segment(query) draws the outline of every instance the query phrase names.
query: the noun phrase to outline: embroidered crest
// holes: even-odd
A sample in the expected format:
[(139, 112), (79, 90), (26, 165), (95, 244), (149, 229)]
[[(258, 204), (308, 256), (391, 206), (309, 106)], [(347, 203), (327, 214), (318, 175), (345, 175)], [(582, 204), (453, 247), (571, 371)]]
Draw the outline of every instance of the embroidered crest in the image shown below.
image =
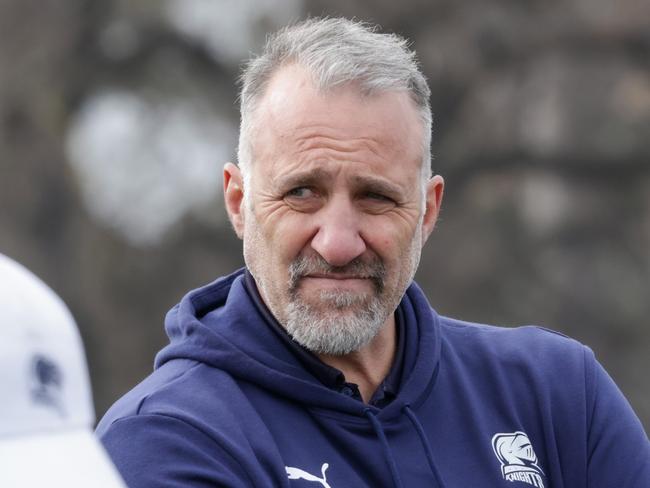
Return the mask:
[(518, 431), (513, 433), (498, 433), (493, 436), (492, 441), (492, 446), (495, 454), (501, 464), (501, 469), (504, 479), (512, 482), (517, 481), (523, 482), (531, 485), (537, 488), (544, 488), (544, 483), (542, 477), (544, 474), (538, 464), (538, 460), (531, 443), (526, 433)]

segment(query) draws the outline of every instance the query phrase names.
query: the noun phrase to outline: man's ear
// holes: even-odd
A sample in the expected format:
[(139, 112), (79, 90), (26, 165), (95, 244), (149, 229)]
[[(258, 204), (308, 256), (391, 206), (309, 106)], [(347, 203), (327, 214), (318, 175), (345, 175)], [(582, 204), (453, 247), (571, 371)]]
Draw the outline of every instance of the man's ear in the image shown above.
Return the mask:
[(422, 246), (423, 246), (434, 228), (437, 221), (441, 206), (444, 189), (444, 179), (439, 175), (435, 175), (427, 182), (425, 190), (425, 211), (422, 226)]
[(225, 206), (230, 221), (238, 237), (242, 240), (244, 229), (244, 195), (243, 178), (239, 167), (229, 162), (224, 165), (223, 173), (224, 195)]

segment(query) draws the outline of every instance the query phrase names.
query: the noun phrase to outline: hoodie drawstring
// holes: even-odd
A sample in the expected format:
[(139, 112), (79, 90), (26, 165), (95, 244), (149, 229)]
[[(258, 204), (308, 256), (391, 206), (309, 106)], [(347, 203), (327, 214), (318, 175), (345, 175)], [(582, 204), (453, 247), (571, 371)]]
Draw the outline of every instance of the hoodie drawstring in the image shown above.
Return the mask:
[(393, 481), (394, 488), (403, 488), (396, 463), (381, 424), (370, 409), (365, 409), (364, 413), (370, 421), (377, 436), (380, 440), (384, 454), (384, 456), (388, 463)]
[[(373, 412), (369, 409), (365, 409), (364, 413), (369, 420), (375, 432), (381, 443), (385, 459), (388, 463), (393, 482), (394, 488), (402, 488), (402, 483), (393, 454), (381, 424)], [(405, 405), (402, 409), (411, 422), (417, 433), (424, 450), (429, 466), (439, 488), (446, 488), (439, 471), (435, 464), (432, 450), (422, 426), (417, 417), (409, 405)]]
[(444, 488), (445, 485), (439, 472), (434, 462), (434, 459), (431, 447), (429, 443), (423, 428), (417, 417), (408, 404), (402, 409), (410, 420), (418, 434), (431, 470), (439, 487)]

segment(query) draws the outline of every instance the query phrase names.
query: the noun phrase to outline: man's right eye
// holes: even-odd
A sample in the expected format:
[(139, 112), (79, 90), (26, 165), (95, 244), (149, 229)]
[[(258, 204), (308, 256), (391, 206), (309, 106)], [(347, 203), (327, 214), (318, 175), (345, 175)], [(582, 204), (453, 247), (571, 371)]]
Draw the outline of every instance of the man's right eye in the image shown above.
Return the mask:
[(294, 210), (300, 212), (310, 213), (318, 210), (323, 205), (322, 195), (317, 189), (307, 186), (299, 186), (301, 187), (296, 187), (286, 192), (283, 198), (285, 203)]
[(293, 198), (297, 198), (301, 199), (308, 198), (315, 196), (315, 192), (311, 189), (307, 187), (299, 187), (292, 189), (286, 193), (285, 197)]

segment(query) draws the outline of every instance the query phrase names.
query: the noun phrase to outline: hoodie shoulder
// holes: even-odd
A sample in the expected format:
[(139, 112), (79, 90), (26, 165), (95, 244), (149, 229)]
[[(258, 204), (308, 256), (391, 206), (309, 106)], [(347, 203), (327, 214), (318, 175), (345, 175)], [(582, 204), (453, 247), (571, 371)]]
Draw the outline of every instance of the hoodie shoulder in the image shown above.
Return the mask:
[(111, 424), (120, 419), (142, 413), (145, 406), (152, 402), (156, 403), (158, 398), (170, 390), (181, 389), (187, 380), (187, 375), (201, 364), (192, 360), (179, 360), (168, 363), (162, 367), (157, 369), (115, 403), (106, 413), (99, 423), (96, 430), (97, 434), (101, 436), (104, 431), (109, 428)]
[(588, 416), (588, 405), (593, 401), (596, 385), (594, 373), (597, 363), (591, 350), (579, 342), (554, 331), (535, 326), (524, 326), (511, 328), (464, 322), (454, 319), (440, 318), (442, 363), (447, 366), (450, 375), (461, 381), (490, 385), (489, 393), (512, 397), (513, 401), (526, 403), (528, 397), (541, 398), (566, 408), (567, 412), (581, 410)]
[[(98, 425), (96, 433), (121, 473), (132, 487), (165, 486), (275, 486), (285, 473), (261, 469), (256, 460), (267, 459), (274, 466), (282, 466), (267, 427), (262, 423), (239, 385), (228, 373), (203, 363), (188, 359), (174, 359), (166, 362), (115, 404), (107, 413)], [(190, 479), (183, 478), (197, 472), (204, 472), (206, 484), (196, 484), (195, 476)], [(142, 470), (142, 465), (155, 465), (156, 469)]]
[(507, 361), (518, 359), (523, 361), (542, 362), (557, 357), (562, 357), (580, 362), (584, 360), (584, 355), (590, 349), (579, 342), (559, 332), (535, 325), (529, 325), (514, 327), (503, 327), (463, 321), (446, 317), (440, 317), (441, 336), (450, 346), (459, 351), (465, 350), (471, 350), (472, 354), (481, 354), (490, 355)]
[(231, 415), (234, 396), (241, 393), (236, 381), (227, 373), (195, 360), (178, 358), (165, 363), (113, 405), (98, 424), (97, 432), (100, 436), (115, 422), (123, 418), (141, 415), (167, 415), (193, 424), (193, 418), (199, 419), (210, 417), (222, 418), (226, 415)]

